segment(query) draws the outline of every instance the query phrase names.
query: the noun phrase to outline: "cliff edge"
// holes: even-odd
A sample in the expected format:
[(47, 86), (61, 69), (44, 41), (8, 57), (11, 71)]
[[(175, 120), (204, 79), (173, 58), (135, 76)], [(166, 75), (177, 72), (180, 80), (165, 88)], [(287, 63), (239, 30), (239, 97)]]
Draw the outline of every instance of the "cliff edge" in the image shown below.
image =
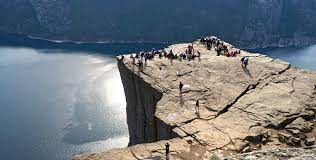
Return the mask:
[[(130, 135), (130, 147), (122, 149), (114, 149), (101, 153), (75, 156), (72, 160), (127, 159), (165, 159), (165, 143), (170, 143), (170, 159), (211, 159), (215, 156), (224, 157), (256, 150), (269, 150), (277, 148), (305, 147), (314, 145), (316, 134), (316, 124), (315, 120), (316, 110), (316, 73), (293, 67), (289, 63), (256, 53), (250, 53), (243, 51), (235, 57), (218, 56), (214, 49), (209, 50), (199, 42), (194, 42), (194, 51), (201, 54), (200, 59), (190, 60), (172, 60), (165, 58), (158, 58), (158, 54), (153, 60), (148, 60), (146, 64), (142, 67), (132, 64), (132, 60), (127, 54), (124, 61), (118, 60), (118, 64), (126, 96), (127, 106), (127, 117)], [(175, 53), (184, 53), (189, 44), (176, 44), (166, 48), (167, 53), (171, 50)], [(246, 68), (241, 66), (240, 58), (245, 56), (249, 57), (249, 64)], [(230, 51), (239, 50), (227, 43), (223, 42)], [(184, 85), (181, 94), (178, 86), (181, 81)], [(196, 103), (199, 99), (199, 114), (196, 113)], [(312, 156), (316, 157), (314, 150), (309, 148), (306, 152), (312, 152)], [(286, 148), (284, 152), (296, 152)], [(305, 149), (297, 149), (297, 153), (301, 153)], [(229, 157), (234, 159), (239, 157)]]

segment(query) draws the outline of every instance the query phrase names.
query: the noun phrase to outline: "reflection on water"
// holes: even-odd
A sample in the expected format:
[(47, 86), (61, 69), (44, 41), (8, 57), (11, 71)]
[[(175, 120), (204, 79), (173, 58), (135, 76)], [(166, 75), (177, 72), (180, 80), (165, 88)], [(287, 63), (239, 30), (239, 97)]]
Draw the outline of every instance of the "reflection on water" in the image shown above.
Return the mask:
[(0, 128), (0, 159), (21, 160), (68, 160), (74, 154), (103, 151), (107, 149), (127, 146), (129, 140), (126, 120), (125, 105), (126, 107), (125, 97), (114, 55), (121, 53), (141, 51), (141, 49), (150, 50), (154, 48), (160, 49), (167, 44), (136, 43), (132, 44), (110, 44), (88, 43), (79, 44), (70, 42), (64, 43), (57, 43), (41, 40), (30, 39), (25, 36), (0, 33)]
[(1, 159), (10, 159), (15, 160), (19, 159), (34, 160), (58, 160), (69, 159), (73, 154), (78, 153), (94, 151), (100, 151), (111, 148), (124, 147), (128, 144), (128, 132), (126, 123), (125, 108), (125, 97), (118, 70), (113, 57), (100, 56), (85, 54), (64, 54), (58, 50), (54, 50), (54, 54), (43, 54), (41, 50), (21, 48), (2, 48), (0, 50), (0, 100), (1, 104), (0, 121), (1, 130), (0, 131), (0, 155)]

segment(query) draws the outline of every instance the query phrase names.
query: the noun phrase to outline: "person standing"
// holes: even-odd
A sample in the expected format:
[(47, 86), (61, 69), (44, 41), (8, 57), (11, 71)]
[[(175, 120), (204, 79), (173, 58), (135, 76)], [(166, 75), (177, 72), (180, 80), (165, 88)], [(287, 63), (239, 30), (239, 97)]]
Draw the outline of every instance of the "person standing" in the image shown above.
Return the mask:
[(184, 86), (182, 82), (179, 83), (179, 87), (180, 95), (182, 92), (183, 86)]
[(241, 61), (242, 67), (244, 67), (244, 61), (245, 57), (242, 57), (240, 63)]
[(167, 142), (165, 146), (166, 148), (165, 147), (166, 153), (166, 160), (169, 160), (171, 158), (169, 157), (170, 151), (170, 144), (168, 143)]
[(147, 65), (147, 61), (149, 56), (147, 53), (144, 55), (145, 63), (145, 65)]
[(197, 99), (195, 108), (197, 116), (200, 116), (199, 107), (199, 99), (198, 101)]
[(243, 63), (245, 68), (247, 68), (247, 66), (249, 62), (249, 58), (247, 57), (245, 57)]
[(136, 61), (134, 56), (132, 56), (132, 64), (135, 65), (135, 61)]

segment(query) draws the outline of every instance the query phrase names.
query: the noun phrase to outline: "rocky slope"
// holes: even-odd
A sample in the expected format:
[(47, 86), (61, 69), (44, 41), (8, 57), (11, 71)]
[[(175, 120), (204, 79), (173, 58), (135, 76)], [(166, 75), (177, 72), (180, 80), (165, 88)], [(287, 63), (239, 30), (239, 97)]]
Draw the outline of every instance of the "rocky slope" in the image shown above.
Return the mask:
[(58, 35), (58, 34), (63, 33), (64, 33), (70, 30), (70, 27), (71, 21), (69, 16), (70, 12), (70, 0), (57, 0), (53, 1), (41, 0), (29, 0), (34, 9), (36, 13), (36, 17), (41, 26), (45, 27), (50, 33)]
[[(230, 156), (224, 156), (220, 154), (211, 154), (204, 160), (219, 160), (221, 159), (230, 160), (279, 160), (283, 159), (290, 160), (314, 160), (316, 157), (316, 146), (305, 148), (292, 148), (274, 149), (255, 151), (247, 153)], [(123, 150), (119, 150), (115, 149), (102, 154), (93, 154), (85, 156), (78, 156), (72, 159), (77, 160), (85, 159), (88, 160), (115, 160), (120, 159), (124, 160), (151, 159), (160, 160), (166, 158), (163, 156), (163, 143), (154, 145), (148, 144), (142, 147), (136, 146)], [(191, 160), (202, 160), (197, 156), (189, 156), (184, 154), (182, 157), (171, 157), (171, 159), (185, 159), (184, 156), (187, 156), (186, 159)], [(144, 147), (150, 147), (148, 146), (158, 148), (154, 151)], [(179, 150), (184, 150), (184, 146), (174, 146), (179, 148)], [(173, 149), (173, 151), (175, 154), (177, 150)], [(198, 153), (195, 148), (195, 154), (199, 154)], [(149, 159), (147, 155), (152, 155)], [(159, 153), (152, 154), (157, 151)], [(144, 155), (140, 155), (141, 152)]]
[(22, 33), (42, 38), (81, 41), (121, 41), (172, 42), (191, 41), (195, 38), (203, 35), (216, 34), (228, 41), (233, 43), (242, 48), (259, 48), (271, 46), (301, 46), (316, 43), (316, 0), (306, 0), (302, 1), (294, 0), (222, 0), (202, 1), (191, 0), (184, 3), (180, 0), (169, 0), (157, 1), (137, 0), (133, 1), (123, 0), (112, 1), (94, 0), (87, 1), (83, 0), (13, 0), (7, 1), (0, 1), (0, 30), (15, 33)]
[[(242, 51), (240, 56), (233, 57), (216, 56), (214, 48), (210, 51), (203, 45), (196, 42), (193, 48), (201, 53), (201, 60), (187, 61), (171, 61), (164, 58), (160, 59), (156, 57), (153, 61), (148, 61), (143, 69), (131, 64), (131, 59), (127, 58), (124, 62), (119, 60), (118, 64), (126, 96), (128, 121), (130, 133), (131, 147), (107, 151), (103, 153), (75, 156), (73, 160), (91, 159), (158, 159), (164, 157), (164, 146), (168, 141), (171, 146), (171, 159), (211, 159), (215, 154), (222, 157), (244, 152), (249, 152), (255, 150), (262, 150), (278, 148), (301, 147), (314, 145), (316, 136), (316, 74), (305, 70), (293, 67), (288, 63), (259, 54)], [(168, 51), (172, 50), (176, 53), (183, 53), (189, 44), (175, 44), (166, 49)], [(250, 63), (248, 69), (241, 67), (240, 62), (241, 55), (250, 57)], [(200, 115), (195, 114), (195, 101), (200, 100)], [(230, 51), (237, 50), (232, 45), (225, 43)], [(178, 86), (180, 82), (185, 84), (181, 94)]]
[(276, 149), (259, 151), (251, 152), (249, 153), (236, 155), (228, 157), (225, 157), (225, 159), (230, 160), (234, 159), (243, 160), (249, 160), (253, 159), (264, 160), (278, 159), (277, 160), (281, 159), (294, 160), (312, 160), (316, 159), (316, 146), (312, 146), (314, 147), (302, 148), (298, 148), (280, 149)]
[(312, 0), (303, 1), (291, 0), (252, 0), (248, 7), (248, 13), (253, 13), (248, 15), (247, 22), (246, 22), (239, 41), (239, 46), (245, 46), (249, 48), (259, 48), (273, 46), (281, 47), (288, 46), (304, 46), (316, 42), (315, 35), (309, 33), (315, 30), (311, 28), (316, 25), (315, 21), (316, 15), (314, 11), (316, 7), (316, 1)]

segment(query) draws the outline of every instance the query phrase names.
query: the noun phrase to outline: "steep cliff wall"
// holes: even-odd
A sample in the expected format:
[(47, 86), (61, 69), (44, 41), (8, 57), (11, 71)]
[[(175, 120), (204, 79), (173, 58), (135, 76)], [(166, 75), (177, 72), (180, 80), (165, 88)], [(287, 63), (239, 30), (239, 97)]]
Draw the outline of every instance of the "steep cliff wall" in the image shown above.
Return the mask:
[(158, 101), (162, 98), (163, 94), (159, 91), (146, 82), (137, 74), (126, 67), (125, 64), (118, 60), (118, 67), (120, 72), (123, 85), (126, 97), (127, 107), (126, 105), (127, 121), (129, 130), (130, 140), (129, 145), (133, 145), (143, 143), (153, 142), (161, 140), (170, 139), (174, 137), (171, 127), (165, 124), (165, 123), (155, 116), (156, 108)]
[(70, 15), (70, 6), (71, 0), (57, 0), (53, 1), (49, 0), (30, 0), (30, 2), (34, 9), (36, 13), (36, 17), (38, 21), (43, 28), (47, 29), (49, 33), (53, 34), (56, 36), (61, 36), (61, 38), (65, 38), (59, 34), (68, 32), (69, 31), (71, 22)]
[(240, 37), (237, 43), (239, 46), (249, 48), (276, 47), (299, 46), (305, 46), (311, 44), (316, 43), (316, 38), (312, 26), (316, 25), (315, 21), (316, 15), (314, 11), (316, 8), (316, 1), (306, 0), (308, 1), (286, 0), (251, 0), (248, 6), (248, 17), (245, 23), (245, 25)]

